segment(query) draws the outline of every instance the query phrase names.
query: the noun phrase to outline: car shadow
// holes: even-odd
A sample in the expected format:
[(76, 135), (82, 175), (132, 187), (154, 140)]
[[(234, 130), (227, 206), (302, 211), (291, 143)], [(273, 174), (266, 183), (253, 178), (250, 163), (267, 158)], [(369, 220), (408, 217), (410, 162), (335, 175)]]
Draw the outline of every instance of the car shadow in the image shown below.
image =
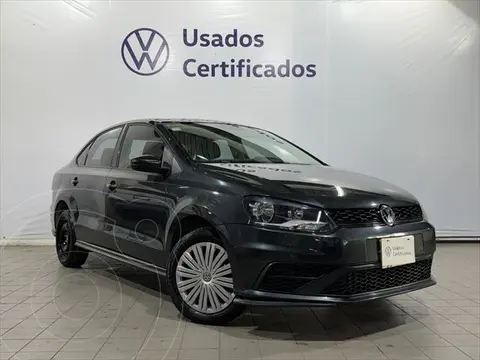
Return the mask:
[(100, 275), (106, 277), (113, 279), (117, 278), (123, 285), (127, 285), (133, 288), (138, 289), (150, 294), (155, 294), (168, 295), (163, 297), (170, 299), (167, 292), (166, 279), (160, 275), (117, 261), (104, 257), (95, 254), (93, 258), (90, 257), (87, 262), (83, 267)]
[[(256, 338), (260, 340), (274, 340), (293, 341), (297, 344), (318, 349), (325, 348), (376, 334), (396, 334), (395, 328), (417, 321), (387, 298), (363, 303), (313, 308), (285, 308), (251, 307), (247, 309), (244, 315), (225, 326), (218, 326), (219, 331), (229, 336), (241, 339)], [(84, 267), (96, 273), (101, 276), (119, 280), (122, 287), (129, 287), (149, 294), (172, 306), (170, 297), (167, 293), (167, 288), (165, 279), (155, 274), (121, 263), (102, 259), (101, 261), (89, 260)], [(156, 309), (149, 309), (147, 302), (145, 308), (154, 316), (172, 319), (183, 319), (177, 311), (169, 312), (161, 312)]]

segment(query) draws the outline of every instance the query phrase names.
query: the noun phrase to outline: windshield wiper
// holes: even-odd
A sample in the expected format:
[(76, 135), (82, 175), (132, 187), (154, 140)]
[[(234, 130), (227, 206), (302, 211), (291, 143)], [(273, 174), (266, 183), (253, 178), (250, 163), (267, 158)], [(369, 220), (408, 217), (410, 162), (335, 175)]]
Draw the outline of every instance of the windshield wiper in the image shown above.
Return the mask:
[(316, 165), (314, 164), (302, 163), (280, 162), (273, 162), (257, 161), (249, 159), (250, 160), (231, 160), (223, 159), (221, 160), (213, 160), (201, 161), (197, 161), (198, 163), (207, 164), (253, 164), (274, 165)]
[(210, 160), (204, 159), (206, 160), (197, 157), (195, 160), (200, 163), (232, 163), (253, 164), (288, 164), (284, 162), (280, 160), (281, 161), (268, 161), (269, 159), (266, 159), (267, 161), (258, 159), (259, 160), (253, 159), (218, 159)]

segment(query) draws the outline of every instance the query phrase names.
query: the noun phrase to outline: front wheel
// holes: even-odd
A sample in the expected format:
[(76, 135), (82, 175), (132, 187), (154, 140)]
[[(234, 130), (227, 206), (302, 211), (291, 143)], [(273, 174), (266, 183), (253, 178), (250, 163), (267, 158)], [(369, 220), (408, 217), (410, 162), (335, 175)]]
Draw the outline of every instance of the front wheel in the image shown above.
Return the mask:
[(233, 276), (227, 253), (221, 241), (207, 228), (201, 228), (191, 232), (180, 239), (174, 248), (170, 256), (168, 270), (168, 280), (170, 293), (173, 301), (178, 310), (191, 321), (206, 324), (224, 324), (238, 317), (243, 311), (243, 306), (234, 303)]

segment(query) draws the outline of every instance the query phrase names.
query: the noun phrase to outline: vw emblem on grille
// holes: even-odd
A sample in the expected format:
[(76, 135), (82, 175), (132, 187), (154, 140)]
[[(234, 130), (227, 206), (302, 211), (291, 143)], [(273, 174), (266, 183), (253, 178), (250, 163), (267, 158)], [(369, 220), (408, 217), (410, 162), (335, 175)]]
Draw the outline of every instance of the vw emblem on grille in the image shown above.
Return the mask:
[(384, 222), (389, 226), (393, 226), (395, 223), (395, 213), (392, 208), (386, 205), (381, 205), (379, 211), (381, 217)]

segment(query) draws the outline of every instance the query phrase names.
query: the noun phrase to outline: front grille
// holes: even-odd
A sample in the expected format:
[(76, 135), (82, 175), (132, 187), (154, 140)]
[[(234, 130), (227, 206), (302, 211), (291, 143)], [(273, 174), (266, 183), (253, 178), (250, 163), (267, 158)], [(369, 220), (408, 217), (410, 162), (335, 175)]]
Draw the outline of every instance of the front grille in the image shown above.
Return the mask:
[(378, 268), (353, 271), (349, 272), (338, 279), (323, 292), (327, 295), (341, 295), (346, 296), (381, 290), (395, 287), (430, 279), (431, 273), (432, 259), (426, 259), (410, 264), (384, 269)]
[(329, 273), (335, 270), (334, 266), (324, 266), (317, 264), (274, 263), (269, 266), (264, 275), (258, 288), (258, 290), (270, 292), (293, 293), (303, 286), (316, 279), (320, 278)]
[(421, 221), (423, 218), (422, 211), (420, 206), (404, 206), (402, 207), (393, 207), (392, 209), (394, 210), (397, 223), (398, 222), (408, 222)]
[[(380, 216), (378, 208), (362, 208), (356, 209), (332, 209), (328, 210), (328, 213), (334, 222), (341, 227), (362, 227), (378, 225), (385, 225)], [(411, 206), (391, 207), (395, 213), (396, 224), (420, 221), (423, 219), (421, 207), (417, 205)]]

